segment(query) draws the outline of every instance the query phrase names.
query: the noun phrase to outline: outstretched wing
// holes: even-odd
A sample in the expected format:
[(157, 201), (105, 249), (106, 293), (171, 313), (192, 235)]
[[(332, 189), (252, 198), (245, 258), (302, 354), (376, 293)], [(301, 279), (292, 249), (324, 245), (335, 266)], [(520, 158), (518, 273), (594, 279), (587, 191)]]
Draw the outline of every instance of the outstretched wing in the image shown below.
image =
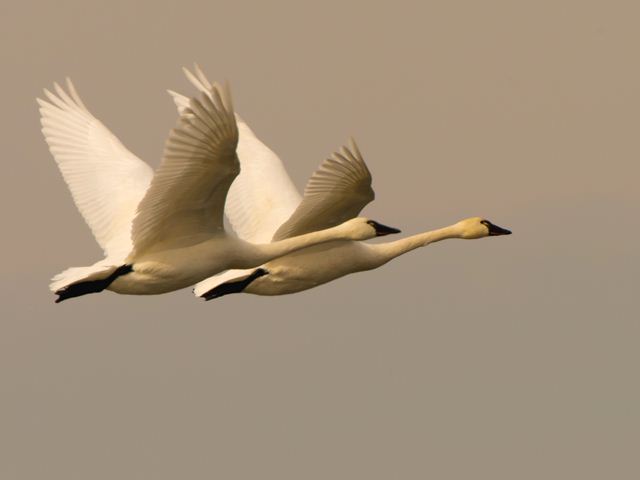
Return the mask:
[(371, 185), (372, 180), (371, 175), (354, 140), (350, 139), (350, 147), (342, 147), (341, 152), (335, 152), (330, 158), (326, 159), (314, 173), (307, 183), (302, 201), (290, 218), (279, 228), (273, 237), (273, 241), (276, 241), (332, 227), (357, 216), (364, 207), (374, 199), (375, 195)]
[[(254, 243), (268, 243), (282, 223), (291, 215), (301, 201), (301, 197), (286, 171), (282, 162), (276, 154), (257, 138), (249, 126), (236, 115), (239, 133), (239, 141), (237, 151), (241, 167), (240, 173), (231, 186), (225, 203), (225, 212), (233, 229), (241, 239)], [(185, 74), (191, 83), (200, 91), (206, 93), (210, 91), (212, 85), (198, 66), (194, 65), (194, 74), (184, 67)], [(169, 91), (181, 113), (187, 104), (185, 97), (173, 91)]]
[(121, 142), (98, 120), (92, 115), (82, 102), (71, 81), (67, 79), (67, 91), (54, 83), (55, 94), (45, 89), (46, 100), (38, 99), (43, 134), (51, 152), (70, 190), (75, 203), (107, 257), (122, 258), (132, 250), (131, 225), (138, 205), (145, 193), (153, 175), (152, 169), (123, 146)]
[(239, 164), (236, 154), (238, 132), (229, 91), (215, 85), (210, 91), (210, 95), (203, 95), (201, 100), (191, 99), (189, 107), (179, 119), (176, 127), (172, 130), (166, 143), (162, 162), (156, 173), (146, 194), (140, 203), (133, 225), (132, 234), (135, 251), (139, 253), (158, 240), (169, 243), (179, 239), (189, 242), (195, 242), (204, 237), (223, 229), (223, 211), (226, 196), (230, 185), (239, 172)]

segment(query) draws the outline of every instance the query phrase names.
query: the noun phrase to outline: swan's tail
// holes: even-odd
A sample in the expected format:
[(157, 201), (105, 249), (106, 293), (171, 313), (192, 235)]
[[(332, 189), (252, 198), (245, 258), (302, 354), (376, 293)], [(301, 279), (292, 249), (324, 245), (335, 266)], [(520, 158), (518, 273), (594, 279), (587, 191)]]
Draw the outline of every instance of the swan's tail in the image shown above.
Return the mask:
[(198, 283), (193, 290), (196, 296), (209, 300), (228, 294), (241, 292), (252, 282), (256, 279), (268, 273), (265, 269), (261, 268), (255, 269), (242, 269), (229, 270), (217, 275), (208, 278)]
[(67, 299), (91, 293), (96, 293), (101, 291), (108, 287), (117, 277), (123, 275), (132, 271), (132, 265), (115, 265), (108, 263), (108, 258), (93, 265), (84, 267), (72, 267), (54, 276), (49, 287), (58, 297), (55, 302), (58, 303)]

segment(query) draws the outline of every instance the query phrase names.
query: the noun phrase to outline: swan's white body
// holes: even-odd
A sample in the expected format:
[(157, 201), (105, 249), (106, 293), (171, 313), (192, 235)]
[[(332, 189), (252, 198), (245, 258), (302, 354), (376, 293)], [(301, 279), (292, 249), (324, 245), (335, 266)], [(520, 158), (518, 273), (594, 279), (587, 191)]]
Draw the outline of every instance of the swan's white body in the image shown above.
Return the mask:
[[(107, 288), (117, 293), (132, 294), (155, 294), (168, 292), (193, 285), (211, 275), (211, 271), (219, 272), (234, 268), (250, 268), (264, 264), (266, 258), (272, 258), (282, 252), (290, 252), (294, 248), (305, 248), (304, 244), (313, 245), (325, 238), (348, 237), (347, 230), (325, 230), (322, 237), (316, 236), (305, 236), (301, 242), (295, 237), (295, 243), (288, 244), (281, 241), (277, 251), (269, 249), (269, 244), (259, 246), (241, 240), (221, 232), (203, 242), (194, 244), (167, 246), (130, 257), (125, 263), (132, 264), (136, 267), (131, 273), (116, 278)], [(263, 247), (258, 251), (256, 247)]]
[[(449, 227), (420, 234), (392, 242), (376, 244), (348, 241), (334, 241), (300, 250), (266, 263), (263, 268), (269, 273), (252, 281), (243, 291), (249, 293), (260, 295), (280, 295), (300, 292), (329, 282), (349, 274), (376, 269), (393, 259), (414, 249), (448, 238), (462, 238), (463, 228), (455, 225)], [(210, 278), (199, 283), (194, 294), (203, 296), (221, 283), (214, 285), (207, 284)], [(212, 278), (230, 275), (229, 271)], [(238, 274), (233, 278), (224, 280), (228, 282), (238, 278)]]
[[(300, 292), (323, 284), (352, 273), (369, 270), (377, 268), (388, 261), (378, 254), (373, 245), (348, 241), (336, 241), (312, 247), (287, 255), (280, 261), (275, 260), (262, 266), (269, 273), (252, 281), (243, 291), (249, 293), (260, 295), (280, 295)], [(212, 286), (205, 280), (197, 286), (198, 290), (194, 293), (204, 295), (219, 284)], [(233, 281), (239, 277), (236, 270), (236, 276), (225, 281)]]
[[(240, 238), (253, 242), (277, 241), (296, 235), (330, 227), (357, 215), (365, 205), (374, 199), (370, 173), (355, 143), (324, 161), (309, 180), (302, 198), (297, 192), (280, 159), (256, 137), (246, 123), (237, 118), (240, 133), (238, 151), (242, 171), (230, 189), (225, 212), (232, 226)], [(335, 241), (300, 250), (268, 262), (261, 267), (262, 275), (243, 283), (255, 270), (230, 270), (202, 281), (194, 289), (195, 295), (210, 299), (231, 292), (224, 289), (225, 285), (241, 284), (241, 289), (231, 290), (262, 295), (280, 295), (302, 291), (328, 282), (348, 274), (377, 268), (394, 258), (416, 248), (447, 238), (478, 238), (489, 235), (489, 229), (481, 218), (472, 218), (442, 229), (383, 244), (368, 244), (350, 241)], [(195, 75), (185, 69), (185, 73), (193, 85), (205, 93), (211, 85), (196, 64)], [(180, 112), (188, 106), (187, 98), (170, 90)]]
[[(415, 249), (443, 240), (452, 238), (469, 239), (480, 238), (491, 235), (480, 217), (473, 217), (444, 228), (422, 233), (395, 241), (377, 244), (349, 241), (333, 241), (296, 251), (266, 263), (262, 267), (267, 273), (251, 281), (242, 291), (246, 293), (268, 296), (294, 293), (309, 289), (329, 282), (349, 274), (376, 269), (397, 257)], [(209, 299), (219, 296), (214, 290), (225, 284), (241, 281), (252, 273), (254, 269), (246, 270), (230, 270), (202, 281), (197, 284), (194, 290), (194, 295)]]
[(163, 161), (156, 172), (126, 149), (112, 133), (89, 112), (68, 80), (68, 93), (55, 84), (55, 94), (45, 90), (47, 100), (38, 99), (44, 136), (79, 209), (105, 253), (105, 258), (92, 266), (69, 268), (55, 277), (49, 287), (63, 299), (107, 289), (126, 294), (157, 294), (183, 288), (229, 268), (251, 268), (298, 249), (337, 239), (367, 239), (376, 235), (376, 227), (366, 219), (358, 218), (332, 228), (273, 243), (253, 244), (226, 234), (223, 225), (223, 211), (228, 189), (240, 170), (236, 151), (238, 131), (229, 93), (211, 85), (201, 100), (191, 98), (166, 144)]

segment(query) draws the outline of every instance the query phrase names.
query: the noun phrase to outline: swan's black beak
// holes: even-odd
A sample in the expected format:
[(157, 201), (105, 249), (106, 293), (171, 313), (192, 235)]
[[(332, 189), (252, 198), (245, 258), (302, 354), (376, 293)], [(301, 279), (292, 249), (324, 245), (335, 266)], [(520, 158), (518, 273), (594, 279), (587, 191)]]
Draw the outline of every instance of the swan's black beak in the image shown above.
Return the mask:
[(401, 231), (395, 228), (386, 226), (372, 220), (367, 223), (375, 229), (376, 235), (378, 237), (387, 235), (392, 234), (400, 233)]
[(489, 236), (492, 236), (509, 235), (513, 233), (510, 230), (502, 228), (487, 221), (486, 226), (488, 227), (489, 231)]

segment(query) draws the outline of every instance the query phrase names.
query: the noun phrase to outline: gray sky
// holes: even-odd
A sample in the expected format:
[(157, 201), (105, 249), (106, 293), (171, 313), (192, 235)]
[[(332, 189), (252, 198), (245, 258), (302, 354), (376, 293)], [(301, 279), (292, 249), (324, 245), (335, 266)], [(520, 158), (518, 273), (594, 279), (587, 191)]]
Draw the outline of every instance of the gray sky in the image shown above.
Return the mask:
[[(253, 5), (248, 2), (105, 2), (74, 1), (1, 4), (0, 53), (3, 92), (2, 141), (5, 166), (0, 201), (3, 222), (0, 350), (0, 477), (8, 479), (173, 479), (177, 478), (272, 479), (635, 479), (639, 477), (640, 403), (637, 303), (640, 227), (638, 217), (640, 79), (638, 5), (620, 1), (441, 1), (373, 6), (369, 2)], [(87, 105), (132, 151), (155, 166), (176, 115), (165, 88), (192, 93), (179, 67), (198, 61), (211, 78), (230, 80), (237, 109), (266, 143), (279, 153), (300, 189), (319, 162), (354, 134), (373, 174), (377, 198), (364, 214), (411, 234), (479, 214), (515, 232), (511, 237), (442, 243), (413, 252), (376, 271), (350, 276), (317, 289), (286, 297), (231, 296), (205, 304), (185, 290), (152, 298), (98, 294), (55, 305), (47, 287), (50, 276), (69, 266), (92, 264), (101, 254), (72, 201), (41, 136), (34, 97), (69, 74)]]

